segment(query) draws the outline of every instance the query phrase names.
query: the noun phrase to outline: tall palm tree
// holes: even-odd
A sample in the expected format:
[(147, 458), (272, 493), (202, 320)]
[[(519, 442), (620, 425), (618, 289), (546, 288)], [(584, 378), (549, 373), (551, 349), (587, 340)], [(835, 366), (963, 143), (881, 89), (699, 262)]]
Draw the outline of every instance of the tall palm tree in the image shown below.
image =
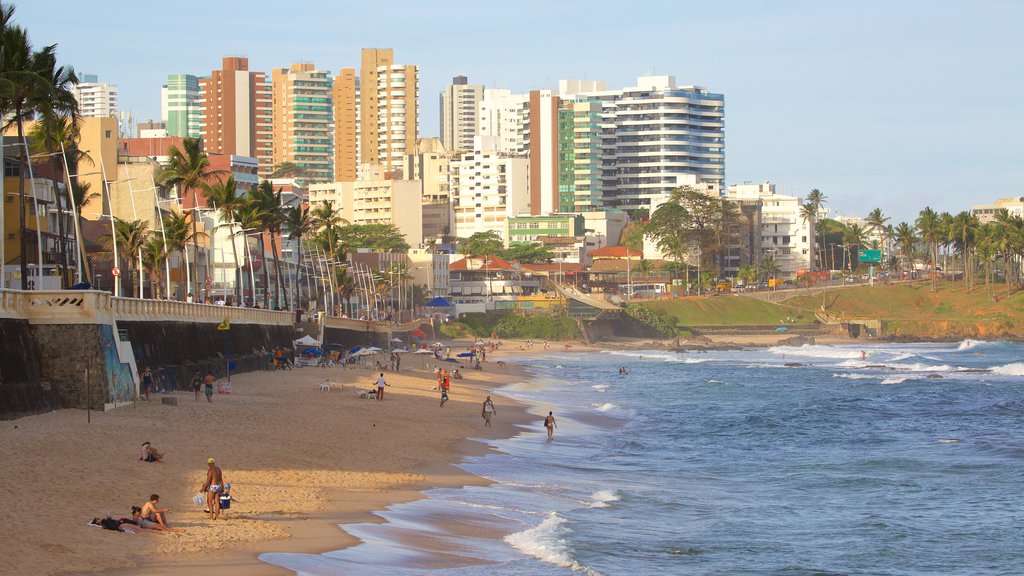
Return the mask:
[[(818, 189), (816, 187), (809, 192), (806, 200), (806, 204), (810, 205), (813, 209), (814, 218), (816, 219), (821, 210), (821, 207), (827, 202), (827, 196)], [(822, 226), (821, 233), (821, 246), (823, 253), (825, 249), (825, 228)]]
[(765, 274), (766, 281), (769, 278), (774, 278), (781, 268), (777, 263), (773, 255), (769, 255), (762, 256), (762, 258), (758, 264), (760, 271)]
[(296, 273), (296, 280), (293, 284), (296, 296), (293, 300), (297, 306), (300, 282), (302, 271), (301, 263), (302, 261), (302, 238), (308, 235), (312, 231), (313, 226), (308, 207), (299, 205), (286, 208), (284, 212), (284, 223), (288, 230), (289, 239), (296, 241), (295, 259)]
[(1011, 274), (1019, 280), (1020, 275), (1019, 266), (1020, 256), (1024, 243), (1024, 218), (1010, 213), (1005, 209), (1001, 209), (996, 213), (994, 225), (998, 230), (992, 235), (997, 251), (1003, 256), (1005, 271), (1005, 277), (1007, 288), (1007, 296), (1010, 292)]
[[(810, 238), (809, 266), (812, 271), (815, 266), (815, 255), (817, 254), (815, 238), (815, 230), (817, 209), (809, 202), (800, 204), (800, 218), (808, 224), (808, 237)], [(819, 261), (819, 269), (823, 268)]]
[(312, 220), (324, 247), (332, 262), (336, 259), (340, 228), (350, 224), (343, 218), (342, 218), (339, 211), (335, 209), (332, 201), (327, 201), (317, 205), (311, 212)]
[(946, 236), (946, 231), (941, 219), (937, 213), (928, 206), (918, 214), (919, 215), (915, 222), (915, 226), (920, 234), (921, 239), (929, 246), (931, 255), (932, 275), (932, 290), (936, 291), (936, 276), (935, 269), (938, 265), (938, 254), (939, 246)]
[[(116, 238), (117, 245), (123, 247), (119, 255), (125, 260), (126, 268), (129, 272), (128, 277), (132, 283), (137, 284), (135, 272), (138, 271), (138, 261), (136, 257), (146, 244), (150, 233), (147, 222), (140, 220), (123, 220), (114, 216), (114, 239), (109, 234), (99, 237), (100, 241), (108, 251), (102, 256), (106, 259), (113, 260), (112, 245)], [(133, 286), (132, 293), (138, 287), (139, 295), (141, 299), (141, 286)], [(113, 261), (113, 267), (119, 267), (121, 262)]]
[(883, 252), (883, 256), (887, 255), (889, 245), (888, 238), (889, 240), (887, 222), (891, 219), (885, 216), (880, 208), (874, 208), (864, 220), (869, 231), (878, 235), (881, 243), (881, 248)]
[(855, 222), (845, 228), (843, 235), (843, 240), (848, 256), (848, 270), (853, 271), (853, 255), (859, 247), (865, 244), (867, 234), (867, 230)]
[[(185, 277), (184, 266), (187, 255), (187, 246), (193, 242), (193, 231), (190, 220), (184, 213), (169, 212), (163, 219), (165, 242), (165, 250), (168, 255), (174, 252), (179, 252), (178, 267), (179, 279)], [(202, 237), (207, 237), (204, 232), (196, 232)], [(185, 297), (185, 293), (179, 296)]]
[[(61, 271), (61, 286), (66, 289), (69, 285), (67, 270), (69, 261), (67, 252), (68, 238), (64, 225), (64, 211), (65, 197), (62, 193), (68, 190), (60, 185), (65, 168), (69, 174), (74, 166), (76, 172), (78, 164), (83, 161), (91, 161), (88, 154), (78, 149), (80, 133), (76, 120), (72, 115), (44, 106), (39, 119), (34, 125), (30, 135), (32, 142), (31, 148), (33, 155), (48, 156), (54, 178), (54, 185), (57, 215), (59, 244), (58, 249), (58, 258)], [(66, 152), (68, 167), (63, 167), (63, 159)]]
[(200, 184), (205, 200), (210, 204), (216, 207), (221, 219), (221, 226), (229, 226), (229, 235), (236, 274), (234, 289), (235, 303), (240, 302), (240, 292), (241, 274), (235, 242), (235, 212), (245, 204), (246, 200), (240, 193), (233, 175), (229, 175), (226, 180), (218, 178), (214, 185), (204, 181)]
[(918, 239), (914, 228), (905, 222), (901, 222), (895, 229), (895, 241), (906, 263), (906, 268), (909, 270), (913, 268), (913, 252)]
[[(261, 226), (270, 237), (271, 251), (274, 261), (277, 280), (275, 288), (275, 302), (281, 305), (281, 293), (282, 279), (280, 265), (276, 243), (276, 237), (280, 235), (284, 214), (281, 202), (281, 188), (275, 192), (272, 184), (265, 179), (253, 192), (251, 196), (258, 205), (262, 218)], [(269, 290), (269, 272), (265, 266), (267, 284)], [(285, 294), (284, 309), (288, 308), (287, 296)], [(261, 245), (263, 239), (261, 234)]]
[(168, 255), (163, 237), (159, 235), (151, 234), (143, 248), (143, 265), (149, 272), (151, 293), (154, 298), (160, 298), (160, 290), (163, 267)]
[[(165, 187), (177, 187), (179, 191), (178, 198), (187, 198), (188, 194), (192, 193), (192, 208), (198, 207), (198, 193), (200, 189), (210, 178), (223, 174), (224, 170), (211, 170), (208, 156), (202, 149), (200, 139), (192, 138), (185, 138), (180, 149), (176, 146), (171, 146), (168, 155), (168, 161), (158, 174), (157, 181)], [(197, 214), (194, 210), (191, 215), (193, 252), (198, 264), (198, 237)], [(193, 293), (198, 299), (199, 291), (199, 275), (197, 271), (193, 280)]]
[[(77, 103), (71, 92), (71, 87), (78, 81), (73, 69), (56, 65), (56, 45), (46, 46), (37, 51), (33, 49), (25, 29), (8, 24), (13, 11), (7, 8), (0, 7), (0, 19), (3, 23), (0, 71), (2, 82), (0, 86), (0, 115), (5, 118), (4, 128), (17, 127), (18, 142), (25, 142), (24, 122), (33, 119), (36, 113), (46, 109), (77, 114)], [(29, 158), (24, 147), (19, 147), (19, 211), (20, 261), (23, 290), (28, 288), (28, 261), (25, 206), (25, 175), (28, 169)], [(35, 225), (39, 226), (39, 214)]]
[[(239, 203), (233, 215), (235, 221), (238, 225), (238, 234), (240, 235), (248, 257), (250, 270), (250, 287), (252, 294), (252, 304), (256, 305), (256, 296), (255, 275), (252, 271), (255, 263), (251, 257), (251, 252), (248, 247), (248, 236), (253, 232), (262, 230), (261, 226), (263, 219), (258, 204), (247, 196), (243, 201)], [(267, 287), (265, 283), (264, 296), (264, 306), (269, 306)], [(267, 269), (265, 261), (261, 258), (264, 271)], [(270, 280), (267, 275), (266, 280)]]
[(967, 211), (963, 211), (952, 217), (948, 231), (948, 237), (954, 248), (960, 255), (964, 270), (964, 284), (969, 291), (971, 287), (972, 264), (972, 251), (975, 246), (975, 237), (980, 227), (980, 223), (975, 215)]

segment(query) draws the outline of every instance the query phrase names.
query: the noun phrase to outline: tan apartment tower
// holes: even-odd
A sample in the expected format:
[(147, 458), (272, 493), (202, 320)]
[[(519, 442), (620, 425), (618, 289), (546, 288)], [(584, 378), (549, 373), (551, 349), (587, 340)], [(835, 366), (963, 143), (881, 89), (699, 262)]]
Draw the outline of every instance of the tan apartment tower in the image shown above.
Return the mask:
[(379, 164), (387, 171), (401, 168), (405, 155), (414, 151), (418, 132), (418, 73), (416, 65), (395, 65), (393, 49), (363, 49), (360, 74), (360, 163)]
[(447, 150), (454, 152), (473, 151), (473, 137), (480, 134), (480, 110), (479, 105), (483, 98), (485, 88), (481, 85), (470, 85), (466, 76), (456, 76), (450, 85), (441, 93), (440, 104), (441, 142)]
[(334, 182), (352, 182), (356, 180), (360, 160), (359, 123), (359, 82), (354, 68), (344, 68), (334, 79), (333, 91), (334, 111)]
[(274, 69), (272, 75), (272, 162), (275, 167), (283, 163), (293, 163), (298, 167), (304, 178), (312, 182), (330, 182), (334, 176), (333, 115), (332, 80), (328, 71), (316, 70), (312, 63), (294, 63), (288, 68)]
[(255, 157), (259, 163), (259, 174), (264, 177), (272, 170), (271, 143), (271, 96), (265, 73), (248, 71), (248, 59), (243, 57), (223, 57), (222, 69), (212, 71), (209, 77), (199, 79), (202, 107), (201, 133), (205, 150), (209, 153)]

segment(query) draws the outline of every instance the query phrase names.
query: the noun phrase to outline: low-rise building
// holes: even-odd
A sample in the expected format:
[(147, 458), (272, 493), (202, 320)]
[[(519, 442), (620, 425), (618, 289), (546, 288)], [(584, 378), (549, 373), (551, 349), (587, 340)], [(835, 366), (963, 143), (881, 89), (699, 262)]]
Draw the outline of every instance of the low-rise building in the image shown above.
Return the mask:
[(1005, 210), (1012, 215), (1020, 217), (1024, 217), (1024, 196), (1016, 196), (1014, 197), (997, 199), (994, 204), (980, 205), (975, 205), (971, 207), (971, 213), (977, 217), (982, 224), (995, 221), (996, 215), (1000, 210)]

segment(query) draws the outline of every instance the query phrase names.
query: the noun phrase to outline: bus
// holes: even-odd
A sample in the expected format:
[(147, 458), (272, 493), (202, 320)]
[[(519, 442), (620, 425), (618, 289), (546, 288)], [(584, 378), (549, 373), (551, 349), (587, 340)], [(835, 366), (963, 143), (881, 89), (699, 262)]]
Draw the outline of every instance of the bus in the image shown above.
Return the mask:
[(666, 294), (666, 288), (665, 284), (657, 283), (636, 283), (632, 284), (621, 284), (618, 286), (620, 294), (627, 298), (660, 298)]

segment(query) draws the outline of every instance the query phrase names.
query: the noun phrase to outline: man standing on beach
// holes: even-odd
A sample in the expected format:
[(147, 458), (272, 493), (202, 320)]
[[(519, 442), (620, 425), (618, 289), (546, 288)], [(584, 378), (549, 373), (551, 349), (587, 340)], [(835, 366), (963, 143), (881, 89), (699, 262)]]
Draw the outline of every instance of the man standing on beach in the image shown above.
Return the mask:
[(208, 471), (206, 480), (201, 489), (207, 496), (207, 504), (211, 519), (214, 520), (218, 519), (220, 511), (220, 505), (219, 496), (224, 487), (222, 471), (215, 463), (215, 459), (211, 457), (208, 460)]
[(547, 430), (547, 436), (548, 440), (553, 440), (553, 431), (557, 426), (555, 419), (553, 416), (553, 412), (549, 411), (549, 415), (544, 419), (544, 425)]
[(386, 382), (383, 371), (381, 372), (377, 380), (377, 400), (382, 401), (384, 393), (384, 387), (389, 385)]
[(491, 419), (492, 415), (496, 414), (495, 408), (490, 396), (487, 396), (483, 404), (482, 415), (485, 421), (485, 427), (491, 427)]
[(212, 403), (213, 390), (213, 386), (215, 379), (211, 371), (207, 371), (206, 375), (204, 378), (205, 389), (204, 391), (208, 402)]

